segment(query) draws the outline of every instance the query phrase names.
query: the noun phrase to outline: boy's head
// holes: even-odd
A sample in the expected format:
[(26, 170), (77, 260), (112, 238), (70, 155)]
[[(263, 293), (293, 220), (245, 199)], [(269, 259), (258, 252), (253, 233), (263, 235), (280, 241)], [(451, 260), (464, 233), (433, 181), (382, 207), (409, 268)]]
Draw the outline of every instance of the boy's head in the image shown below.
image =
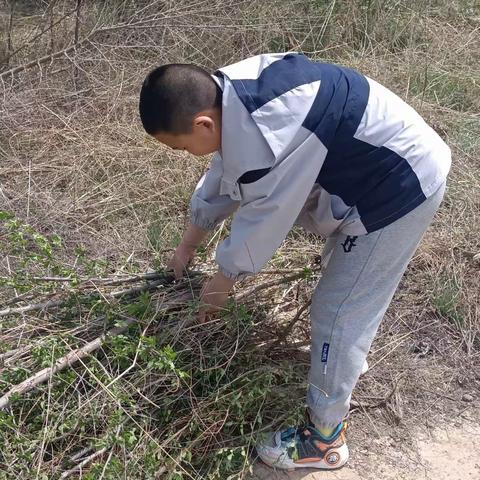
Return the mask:
[(221, 110), (222, 92), (210, 75), (203, 69), (194, 65), (186, 64), (168, 64), (157, 68), (148, 74), (142, 86), (140, 95), (139, 108), (141, 120), (146, 131), (161, 142), (174, 149), (186, 150), (195, 155), (206, 155), (220, 149), (221, 141)]

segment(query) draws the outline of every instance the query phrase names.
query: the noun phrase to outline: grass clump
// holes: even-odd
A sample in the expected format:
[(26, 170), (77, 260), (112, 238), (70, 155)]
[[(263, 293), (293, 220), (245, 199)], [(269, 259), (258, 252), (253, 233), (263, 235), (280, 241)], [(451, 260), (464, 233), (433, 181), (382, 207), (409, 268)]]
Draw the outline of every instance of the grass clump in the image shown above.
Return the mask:
[(461, 310), (459, 299), (460, 293), (460, 288), (454, 279), (447, 279), (438, 286), (433, 299), (433, 303), (439, 314), (444, 317), (456, 327), (461, 330), (464, 325), (464, 315)]

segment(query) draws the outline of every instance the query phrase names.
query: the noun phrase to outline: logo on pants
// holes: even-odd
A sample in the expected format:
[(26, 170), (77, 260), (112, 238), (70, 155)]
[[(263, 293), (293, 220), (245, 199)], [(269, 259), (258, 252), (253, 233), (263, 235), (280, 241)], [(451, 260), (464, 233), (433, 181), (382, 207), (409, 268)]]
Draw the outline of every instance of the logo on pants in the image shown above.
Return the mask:
[(327, 362), (328, 358), (329, 348), (329, 343), (326, 343), (326, 341), (323, 345), (321, 358), (321, 362), (323, 363)]
[(357, 245), (355, 243), (355, 242), (358, 237), (359, 236), (347, 236), (344, 243), (341, 244), (345, 253), (347, 253), (351, 252), (352, 248)]

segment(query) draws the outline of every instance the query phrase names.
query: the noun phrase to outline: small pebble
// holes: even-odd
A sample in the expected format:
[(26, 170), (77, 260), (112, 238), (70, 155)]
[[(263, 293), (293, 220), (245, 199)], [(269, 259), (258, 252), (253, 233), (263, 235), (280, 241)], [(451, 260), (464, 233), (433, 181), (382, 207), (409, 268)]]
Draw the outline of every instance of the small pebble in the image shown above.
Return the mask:
[(474, 398), (472, 395), (465, 393), (462, 397), (462, 401), (467, 402), (473, 402)]

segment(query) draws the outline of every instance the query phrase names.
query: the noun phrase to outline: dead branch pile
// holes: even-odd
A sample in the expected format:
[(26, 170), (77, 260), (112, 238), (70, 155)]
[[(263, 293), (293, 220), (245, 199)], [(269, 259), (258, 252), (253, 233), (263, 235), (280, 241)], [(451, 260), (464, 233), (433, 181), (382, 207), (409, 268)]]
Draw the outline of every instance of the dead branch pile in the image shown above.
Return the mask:
[[(260, 303), (268, 302), (268, 294), (283, 286), (284, 291), (297, 292), (290, 308), (299, 313), (293, 318), (296, 324), (310, 302), (302, 306), (298, 291), (305, 283), (305, 271), (266, 270), (260, 280), (236, 293), (237, 306), (233, 305), (223, 314), (203, 325), (197, 325), (195, 297), (205, 276), (193, 271), (181, 281), (173, 281), (171, 276), (161, 273), (84, 280), (80, 285), (56, 291), (56, 301), (42, 301), (1, 311), (9, 326), (2, 333), (2, 338), (18, 338), (15, 348), (0, 355), (0, 374), (15, 367), (32, 372), (27, 378), (3, 390), (0, 400), (0, 409), (16, 410), (18, 404), (31, 403), (33, 408), (63, 384), (62, 372), (70, 370), (74, 380), (66, 389), (64, 416), (73, 419), (79, 413), (96, 405), (101, 409), (120, 408), (123, 424), (115, 427), (117, 433), (127, 428), (139, 428), (162, 454), (162, 465), (178, 461), (170, 452), (176, 441), (187, 442), (188, 448), (204, 451), (217, 443), (231, 405), (225, 404), (226, 412), (216, 408), (212, 417), (212, 403), (225, 401), (241, 392), (246, 396), (252, 384), (259, 381), (271, 383), (276, 371), (269, 366), (248, 365), (248, 352), (260, 346), (267, 354), (288, 336), (293, 326), (280, 327), (276, 342), (265, 341), (266, 327), (260, 327), (248, 311)], [(98, 457), (112, 452), (113, 445), (97, 448), (92, 444), (82, 447), (63, 441), (77, 435), (78, 423), (74, 421), (67, 435), (50, 442), (57, 455), (70, 456), (71, 460), (54, 467), (64, 478), (76, 472)], [(182, 404), (185, 413), (175, 417), (174, 425), (163, 425), (164, 434), (160, 435), (152, 425), (144, 425), (122, 404), (120, 390), (136, 401), (136, 410), (164, 415), (169, 405)], [(228, 380), (223, 387), (214, 389), (215, 397), (206, 396), (197, 390), (196, 382), (204, 382), (209, 372), (226, 376)], [(121, 365), (114, 365), (123, 354), (115, 350), (116, 340), (122, 345), (129, 343), (129, 350)], [(108, 437), (108, 426), (98, 427), (97, 436)], [(267, 387), (253, 400), (265, 402)], [(255, 417), (244, 419), (247, 425), (261, 425)], [(242, 374), (235, 374), (235, 363), (243, 362)], [(198, 432), (192, 437), (188, 432), (199, 421)], [(38, 352), (44, 352), (47, 367), (37, 368), (43, 363)], [(117, 289), (121, 282), (130, 284), (129, 288)], [(62, 287), (66, 278), (54, 278)], [(77, 309), (73, 319), (70, 313), (75, 305)], [(45, 276), (41, 281), (55, 281)], [(79, 402), (78, 406), (72, 410), (72, 403)], [(106, 399), (113, 401), (112, 405), (105, 404)], [(109, 352), (113, 345), (116, 356)], [(183, 359), (177, 364), (177, 355)], [(58, 340), (52, 345), (52, 337)], [(232, 375), (226, 373), (231, 368)]]

